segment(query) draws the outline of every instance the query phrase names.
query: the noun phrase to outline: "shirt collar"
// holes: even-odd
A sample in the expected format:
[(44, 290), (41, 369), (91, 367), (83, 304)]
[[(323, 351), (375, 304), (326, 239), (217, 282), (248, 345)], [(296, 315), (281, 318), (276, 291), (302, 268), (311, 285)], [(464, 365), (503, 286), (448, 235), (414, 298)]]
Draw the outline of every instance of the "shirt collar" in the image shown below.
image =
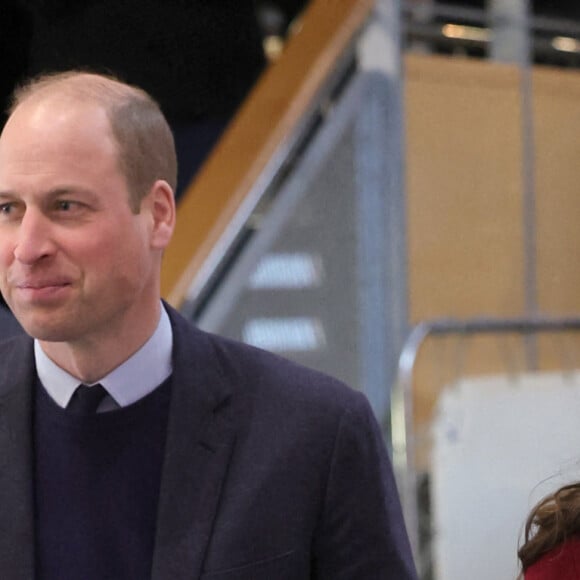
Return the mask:
[[(151, 392), (172, 374), (172, 358), (173, 336), (170, 320), (162, 305), (160, 320), (154, 333), (142, 347), (128, 359), (99, 381), (118, 405), (124, 407), (129, 405), (144, 397)], [(39, 341), (34, 340), (34, 349), (37, 372), (40, 380), (48, 393), (59, 406), (65, 408), (79, 384), (79, 380), (52, 361), (43, 351)]]

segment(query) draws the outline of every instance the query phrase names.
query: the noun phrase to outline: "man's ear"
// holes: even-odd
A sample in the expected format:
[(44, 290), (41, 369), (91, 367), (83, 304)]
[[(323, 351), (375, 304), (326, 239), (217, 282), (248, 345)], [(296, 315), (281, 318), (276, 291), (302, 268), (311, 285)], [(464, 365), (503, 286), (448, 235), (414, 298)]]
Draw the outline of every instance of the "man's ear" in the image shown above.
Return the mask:
[(152, 218), (151, 245), (153, 248), (160, 249), (166, 248), (171, 239), (175, 225), (176, 215), (176, 210), (175, 199), (173, 191), (169, 184), (164, 180), (157, 180), (152, 187), (148, 196), (143, 200), (147, 205)]

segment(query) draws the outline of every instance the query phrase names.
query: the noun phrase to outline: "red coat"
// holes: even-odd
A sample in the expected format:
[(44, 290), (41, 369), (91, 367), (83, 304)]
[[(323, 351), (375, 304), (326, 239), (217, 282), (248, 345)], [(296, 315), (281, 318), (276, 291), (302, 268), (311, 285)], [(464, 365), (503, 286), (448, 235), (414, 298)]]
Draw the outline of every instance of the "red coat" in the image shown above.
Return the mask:
[(527, 569), (524, 575), (525, 580), (580, 580), (580, 536), (568, 541), (547, 553)]

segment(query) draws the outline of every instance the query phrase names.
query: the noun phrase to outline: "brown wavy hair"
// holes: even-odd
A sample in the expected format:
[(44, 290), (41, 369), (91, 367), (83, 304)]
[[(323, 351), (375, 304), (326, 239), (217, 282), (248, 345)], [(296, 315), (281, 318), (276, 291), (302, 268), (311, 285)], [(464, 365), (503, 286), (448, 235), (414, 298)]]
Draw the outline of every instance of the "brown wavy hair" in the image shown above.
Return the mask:
[(576, 536), (580, 536), (580, 482), (564, 486), (555, 492), (542, 499), (533, 509), (527, 519), (524, 531), (524, 542), (518, 552), (523, 571), (533, 564), (545, 554), (570, 538)]

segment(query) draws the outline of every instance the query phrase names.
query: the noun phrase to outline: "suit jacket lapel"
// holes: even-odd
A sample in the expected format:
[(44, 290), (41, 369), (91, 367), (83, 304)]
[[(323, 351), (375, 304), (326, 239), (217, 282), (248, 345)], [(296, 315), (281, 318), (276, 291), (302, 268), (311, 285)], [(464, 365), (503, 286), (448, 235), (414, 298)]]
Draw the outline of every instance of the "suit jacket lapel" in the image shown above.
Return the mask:
[(174, 355), (173, 388), (161, 489), (152, 580), (200, 578), (204, 557), (211, 534), (223, 482), (227, 471), (235, 434), (230, 403), (231, 393), (219, 371), (215, 354), (204, 335), (176, 316), (175, 312), (168, 309), (172, 320), (174, 335)]
[(34, 514), (32, 430), (32, 391), (35, 370), (31, 338), (19, 337), (2, 345), (0, 352), (1, 364), (0, 369), (0, 576), (14, 580), (34, 580)]

